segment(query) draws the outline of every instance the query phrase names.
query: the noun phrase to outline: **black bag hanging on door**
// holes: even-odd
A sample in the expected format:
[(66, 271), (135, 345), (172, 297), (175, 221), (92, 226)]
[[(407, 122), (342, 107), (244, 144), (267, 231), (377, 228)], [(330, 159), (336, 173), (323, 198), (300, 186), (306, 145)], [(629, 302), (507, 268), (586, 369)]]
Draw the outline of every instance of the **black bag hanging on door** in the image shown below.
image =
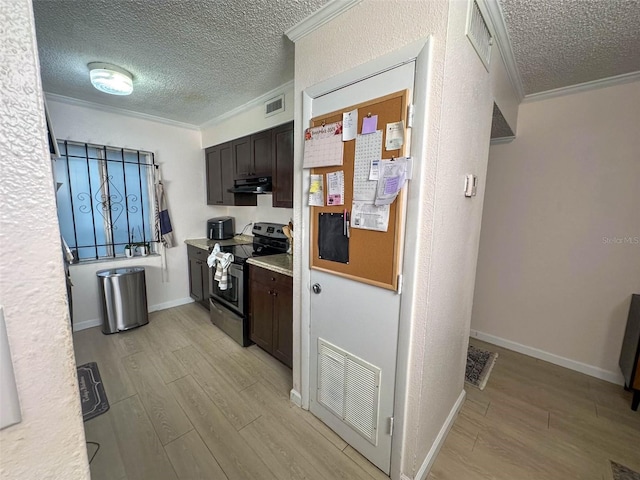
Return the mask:
[(349, 262), (349, 238), (345, 232), (346, 219), (343, 213), (319, 213), (318, 230), (318, 244), (319, 258), (325, 260), (348, 264)]

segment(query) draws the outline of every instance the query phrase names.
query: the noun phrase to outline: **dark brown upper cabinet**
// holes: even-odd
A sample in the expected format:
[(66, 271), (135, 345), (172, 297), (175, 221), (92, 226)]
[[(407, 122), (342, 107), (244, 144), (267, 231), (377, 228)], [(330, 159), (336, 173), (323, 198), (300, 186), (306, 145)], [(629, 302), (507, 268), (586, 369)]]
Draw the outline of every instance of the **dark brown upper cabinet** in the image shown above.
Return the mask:
[(271, 129), (263, 132), (232, 141), (232, 148), (234, 171), (234, 179), (243, 179), (264, 176), (271, 176), (272, 160), (271, 144), (272, 140), (271, 135)]
[(253, 206), (257, 205), (257, 195), (250, 193), (232, 193), (228, 190), (234, 187), (234, 180), (272, 176), (272, 207), (293, 208), (293, 121), (283, 125), (206, 149), (207, 205), (218, 205)]
[(207, 201), (208, 205), (222, 205), (233, 206), (233, 205), (254, 206), (258, 204), (255, 195), (247, 194), (235, 194), (228, 191), (234, 186), (234, 176), (232, 156), (232, 152), (233, 142), (229, 142), (205, 149), (206, 163)]
[(293, 122), (277, 127), (271, 130), (272, 136), (272, 168), (273, 186), (272, 207), (293, 208), (293, 167), (294, 163), (293, 152)]

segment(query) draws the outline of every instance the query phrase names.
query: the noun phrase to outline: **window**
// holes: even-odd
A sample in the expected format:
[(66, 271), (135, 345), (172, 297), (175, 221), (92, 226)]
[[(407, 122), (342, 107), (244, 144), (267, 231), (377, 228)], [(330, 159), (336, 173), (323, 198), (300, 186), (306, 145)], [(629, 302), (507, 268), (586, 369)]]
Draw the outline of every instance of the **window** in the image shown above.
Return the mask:
[(146, 243), (153, 245), (158, 239), (155, 227), (155, 215), (154, 180), (155, 166), (154, 153), (67, 141), (59, 141), (60, 158), (56, 159), (53, 167), (57, 190), (57, 203), (59, 224), (62, 235), (78, 260), (94, 260), (124, 256), (124, 245)]

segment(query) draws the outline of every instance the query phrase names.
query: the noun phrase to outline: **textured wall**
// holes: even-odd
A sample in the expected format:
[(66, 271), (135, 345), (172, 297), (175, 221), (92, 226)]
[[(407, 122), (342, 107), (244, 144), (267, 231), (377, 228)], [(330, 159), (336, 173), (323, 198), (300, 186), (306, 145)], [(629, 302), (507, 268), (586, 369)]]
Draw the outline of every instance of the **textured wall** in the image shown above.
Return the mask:
[[(463, 34), (467, 2), (461, 0), (420, 2), (371, 0), (365, 1), (296, 43), (296, 99), (307, 87), (431, 34), (432, 48), (432, 73), (430, 79), (428, 121), (424, 132), (413, 131), (413, 141), (421, 150), (411, 152), (423, 163), (420, 183), (412, 182), (409, 202), (419, 202), (411, 206), (413, 217), (409, 218), (405, 250), (411, 252), (411, 264), (415, 266), (414, 282), (405, 283), (405, 294), (411, 295), (410, 342), (409, 352), (398, 352), (408, 356), (408, 383), (406, 392), (400, 392), (406, 399), (401, 465), (392, 468), (392, 475), (398, 479), (400, 472), (412, 479), (417, 473), (452, 407), (462, 390), (464, 364), (472, 301), (491, 117), (490, 78)], [(462, 193), (465, 173), (477, 173), (480, 180), (478, 195), (474, 200), (465, 199)], [(302, 221), (304, 195), (301, 174), (296, 177), (297, 206), (294, 211), (297, 224)], [(307, 247), (297, 243), (294, 255), (296, 276), (300, 279), (306, 266), (300, 263), (301, 249)], [(309, 306), (300, 304), (301, 294), (296, 284), (294, 288), (294, 308), (307, 316)], [(298, 121), (296, 140), (296, 161), (300, 171), (302, 146), (300, 141), (302, 126)], [(294, 388), (300, 388), (302, 376), (294, 376)], [(295, 118), (301, 120), (301, 108)]]
[(1, 0), (0, 5), (0, 92), (0, 137), (1, 167), (0, 198), (0, 302), (5, 306), (5, 316), (22, 413), (22, 422), (0, 432), (0, 476), (4, 479), (89, 479), (89, 472), (68, 314), (58, 226), (56, 216), (49, 156), (45, 138), (45, 125), (31, 5), (29, 0)]
[(74, 324), (99, 319), (98, 285), (95, 274), (97, 270), (126, 265), (140, 265), (145, 267), (149, 306), (164, 308), (189, 301), (187, 259), (185, 239), (205, 236), (207, 218), (217, 215), (223, 209), (206, 206), (204, 170), (204, 156), (200, 146), (200, 135), (198, 131), (105, 111), (87, 106), (73, 105), (50, 100), (48, 104), (53, 128), (58, 139), (86, 142), (150, 151), (155, 153), (155, 162), (160, 164), (174, 232), (178, 245), (166, 250), (167, 272), (163, 283), (160, 256), (71, 266), (71, 274), (74, 285)]
[(592, 366), (612, 379), (619, 378), (617, 362), (632, 293), (640, 293), (640, 135), (640, 81), (521, 105), (516, 139), (511, 144), (495, 145), (491, 149), (472, 324), (473, 329)]

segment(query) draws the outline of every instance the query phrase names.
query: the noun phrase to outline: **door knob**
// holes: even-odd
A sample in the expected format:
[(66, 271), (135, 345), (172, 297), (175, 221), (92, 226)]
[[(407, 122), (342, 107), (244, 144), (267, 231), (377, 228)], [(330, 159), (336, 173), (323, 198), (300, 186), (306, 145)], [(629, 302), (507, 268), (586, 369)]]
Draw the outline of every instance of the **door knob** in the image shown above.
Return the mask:
[(317, 283), (312, 286), (312, 289), (315, 294), (320, 294), (322, 290), (321, 285)]

